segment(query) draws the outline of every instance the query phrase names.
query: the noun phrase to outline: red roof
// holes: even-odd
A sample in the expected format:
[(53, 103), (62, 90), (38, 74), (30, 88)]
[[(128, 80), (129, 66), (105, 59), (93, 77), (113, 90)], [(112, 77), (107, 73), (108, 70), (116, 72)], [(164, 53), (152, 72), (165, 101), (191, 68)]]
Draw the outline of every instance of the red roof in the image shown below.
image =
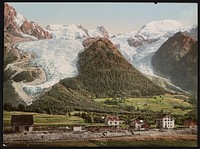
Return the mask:
[(197, 125), (197, 121), (193, 120), (185, 120), (183, 125), (185, 126), (196, 125)]
[(111, 120), (119, 120), (118, 116), (106, 116), (106, 119)]

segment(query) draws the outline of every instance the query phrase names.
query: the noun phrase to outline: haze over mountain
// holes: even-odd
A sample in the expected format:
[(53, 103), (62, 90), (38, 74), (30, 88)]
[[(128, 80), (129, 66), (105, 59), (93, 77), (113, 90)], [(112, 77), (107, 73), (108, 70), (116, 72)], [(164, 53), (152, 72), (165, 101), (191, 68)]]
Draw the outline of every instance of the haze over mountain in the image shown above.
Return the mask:
[[(44, 29), (35, 23), (28, 20), (18, 13), (11, 7), (5, 3), (5, 12), (4, 22), (6, 22), (4, 28), (4, 39), (5, 43), (4, 52), (5, 57), (4, 76), (5, 83), (10, 84), (7, 86), (11, 87), (18, 96), (15, 98), (22, 100), (28, 104), (31, 104), (33, 100), (36, 100), (40, 98), (44, 92), (48, 92), (51, 88), (55, 88), (56, 84), (61, 80), (72, 77), (81, 76), (81, 81), (85, 81), (84, 86), (85, 94), (89, 89), (90, 94), (95, 94), (92, 85), (84, 79), (84, 73), (80, 75), (80, 69), (76, 66), (80, 63), (78, 55), (83, 52), (85, 48), (90, 48), (98, 38), (103, 37), (103, 41), (99, 42), (100, 46), (112, 42), (114, 47), (116, 47), (114, 51), (120, 50), (119, 51), (123, 57), (127, 60), (125, 70), (121, 71), (127, 71), (126, 68), (133, 67), (140, 71), (139, 79), (144, 77), (142, 74), (165, 79), (166, 82), (170, 84), (170, 80), (166, 80), (166, 79), (156, 75), (151, 64), (151, 60), (153, 55), (167, 39), (180, 31), (189, 31), (191, 28), (184, 28), (178, 21), (172, 20), (153, 21), (145, 25), (137, 32), (124, 33), (113, 35), (108, 32), (103, 26), (100, 26), (95, 29), (90, 30), (85, 28), (79, 24), (64, 25), (58, 24), (53, 24), (49, 25)], [(120, 81), (118, 80), (119, 85), (132, 87), (131, 82), (135, 77), (129, 72), (127, 78), (130, 82), (129, 86), (126, 84), (127, 80), (120, 85)], [(101, 95), (104, 94), (105, 96), (114, 95), (111, 90), (111, 86), (117, 89), (115, 85), (103, 84), (108, 87), (109, 94), (105, 93), (105, 91), (97, 93)], [(143, 84), (143, 88), (139, 88), (135, 86), (139, 91), (135, 91), (139, 95), (144, 95), (141, 91), (143, 89), (145, 96), (147, 91), (150, 95), (150, 89), (146, 89)], [(124, 91), (128, 96), (132, 93), (119, 87), (120, 91)], [(90, 73), (94, 74), (96, 70), (89, 67)], [(106, 57), (107, 53), (101, 53), (101, 57)], [(145, 76), (146, 83), (151, 84), (147, 78)], [(113, 80), (118, 79), (117, 76), (113, 75)], [(11, 97), (5, 97), (5, 101), (11, 99)], [(157, 89), (151, 92), (155, 93), (161, 89)], [(98, 80), (95, 85), (101, 84)], [(112, 71), (118, 70), (118, 66)], [(94, 81), (99, 79), (93, 77)], [(101, 49), (103, 48), (96, 45), (94, 45)], [(107, 58), (107, 63), (111, 63)], [(94, 89), (98, 90), (96, 86)], [(37, 40), (39, 39), (45, 39), (43, 40)], [(105, 72), (107, 69), (105, 66)], [(178, 87), (174, 86), (176, 88), (180, 88)]]

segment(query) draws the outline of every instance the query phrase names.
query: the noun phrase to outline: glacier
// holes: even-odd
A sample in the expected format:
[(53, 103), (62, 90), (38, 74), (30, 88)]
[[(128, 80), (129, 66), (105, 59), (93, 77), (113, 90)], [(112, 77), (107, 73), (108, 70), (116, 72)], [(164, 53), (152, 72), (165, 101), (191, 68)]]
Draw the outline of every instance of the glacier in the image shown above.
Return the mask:
[[(78, 59), (78, 54), (84, 50), (82, 43), (83, 40), (90, 37), (102, 36), (97, 27), (97, 30), (88, 30), (84, 28), (79, 24), (67, 25), (48, 25), (45, 30), (50, 32), (53, 36), (53, 39), (47, 39), (18, 43), (17, 48), (23, 53), (30, 53), (32, 58), (29, 62), (29, 66), (42, 67), (45, 72), (46, 76), (46, 80), (41, 84), (37, 85), (33, 85), (22, 83), (22, 87), (24, 91), (28, 96), (34, 97), (39, 94), (45, 89), (49, 88), (58, 82), (62, 79), (70, 77), (74, 77), (78, 75), (77, 63)], [(116, 34), (116, 35), (109, 34), (109, 38), (127, 60), (137, 69), (141, 72), (148, 75), (156, 76), (152, 69), (151, 63), (151, 59), (153, 55), (164, 42), (171, 36), (177, 32), (185, 30), (182, 25), (178, 22), (173, 20), (166, 20), (164, 21), (155, 21), (145, 25), (138, 31), (127, 33)], [(147, 42), (140, 46), (136, 47), (130, 46), (127, 41), (129, 38), (133, 38), (137, 39), (138, 36), (147, 39), (158, 39), (153, 42)]]

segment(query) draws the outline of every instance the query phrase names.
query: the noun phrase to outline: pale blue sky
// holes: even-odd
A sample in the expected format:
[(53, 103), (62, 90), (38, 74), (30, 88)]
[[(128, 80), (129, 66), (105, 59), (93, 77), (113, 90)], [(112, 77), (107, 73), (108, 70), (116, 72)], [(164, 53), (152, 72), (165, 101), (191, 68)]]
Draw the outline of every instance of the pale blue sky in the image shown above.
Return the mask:
[(190, 25), (197, 24), (197, 7), (198, 7), (196, 3), (160, 3), (156, 4), (152, 3), (22, 3), (16, 2), (18, 3), (7, 3), (13, 6), (16, 10), (26, 18), (35, 22), (44, 27), (50, 24), (80, 24), (84, 27), (88, 29), (93, 29), (98, 26), (103, 25), (109, 32), (114, 33), (134, 31), (139, 29), (148, 22), (157, 20), (170, 19), (177, 20), (186, 25)]

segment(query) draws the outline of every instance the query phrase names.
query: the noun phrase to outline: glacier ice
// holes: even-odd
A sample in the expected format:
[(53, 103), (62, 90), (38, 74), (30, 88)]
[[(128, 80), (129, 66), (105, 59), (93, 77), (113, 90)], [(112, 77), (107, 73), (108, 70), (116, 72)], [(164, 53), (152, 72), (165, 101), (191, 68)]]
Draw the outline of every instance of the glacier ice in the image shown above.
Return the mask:
[[(31, 54), (32, 58), (29, 63), (30, 66), (35, 66), (43, 68), (46, 74), (46, 80), (42, 84), (38, 85), (33, 85), (23, 84), (23, 89), (28, 95), (33, 96), (42, 92), (43, 89), (51, 87), (62, 79), (69, 77), (75, 77), (78, 73), (77, 66), (78, 56), (79, 52), (83, 51), (82, 41), (86, 38), (90, 36), (100, 36), (99, 31), (91, 30), (87, 30), (83, 28), (79, 23), (75, 25), (51, 25), (47, 26), (46, 30), (52, 33), (54, 39), (49, 39), (33, 41), (19, 43), (18, 47), (21, 52), (27, 52)], [(164, 42), (171, 36), (182, 29), (180, 24), (176, 22), (167, 20), (165, 26), (163, 21), (157, 22), (156, 26), (156, 22), (150, 23), (142, 28), (137, 32), (123, 33), (111, 36), (109, 38), (127, 60), (136, 68), (142, 73), (154, 76), (151, 64), (151, 59), (153, 55)], [(158, 38), (157, 42), (146, 43), (141, 46), (137, 47), (130, 47), (127, 41), (130, 38), (136, 38), (138, 34), (144, 38)], [(160, 27), (163, 29), (158, 29)]]

